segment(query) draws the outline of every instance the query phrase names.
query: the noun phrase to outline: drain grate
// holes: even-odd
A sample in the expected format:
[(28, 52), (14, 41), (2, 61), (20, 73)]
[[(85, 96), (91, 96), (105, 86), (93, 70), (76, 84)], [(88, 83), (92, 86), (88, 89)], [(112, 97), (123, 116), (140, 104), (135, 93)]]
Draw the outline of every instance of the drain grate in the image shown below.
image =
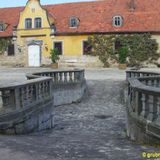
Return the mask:
[(105, 119), (112, 118), (114, 116), (108, 115), (94, 115), (95, 118), (100, 119)]
[(54, 125), (54, 130), (64, 130), (65, 127), (57, 124)]

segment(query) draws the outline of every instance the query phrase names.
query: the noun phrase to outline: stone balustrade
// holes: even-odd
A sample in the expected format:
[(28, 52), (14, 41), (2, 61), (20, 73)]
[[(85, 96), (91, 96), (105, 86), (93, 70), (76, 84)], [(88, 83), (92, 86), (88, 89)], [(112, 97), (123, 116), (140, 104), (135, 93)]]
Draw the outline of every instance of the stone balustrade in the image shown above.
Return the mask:
[(53, 81), (54, 84), (61, 83), (59, 84), (64, 83), (72, 83), (81, 82), (85, 79), (84, 74), (84, 70), (80, 70), (74, 69), (76, 70), (64, 71), (66, 70), (62, 71), (51, 71), (36, 73), (31, 74), (33, 75), (27, 75), (27, 77), (28, 79), (37, 78), (36, 76), (51, 77), (52, 77)]
[(127, 132), (129, 137), (133, 140), (135, 140), (139, 142), (156, 144), (160, 142), (160, 74), (157, 73), (136, 71), (127, 71), (128, 92), (127, 95)]
[(27, 133), (35, 131), (39, 131), (44, 129), (48, 129), (52, 128), (54, 124), (53, 121), (53, 111), (54, 107), (59, 105), (66, 104), (79, 101), (84, 95), (86, 91), (86, 83), (84, 74), (84, 70), (71, 70), (69, 71), (53, 71), (34, 73), (26, 75), (28, 80), (24, 82), (19, 83), (15, 83), (8, 85), (0, 85), (0, 133), (9, 134), (18, 134)]
[(160, 73), (154, 72), (138, 71), (134, 70), (129, 70), (127, 71), (126, 72), (126, 77), (127, 81), (129, 78), (133, 78), (144, 77), (150, 77), (160, 75)]
[(25, 109), (31, 106), (42, 102), (48, 100), (52, 99), (52, 84), (53, 86), (52, 78), (48, 78), (44, 77), (42, 78), (34, 79), (26, 82), (11, 84), (13, 85), (1, 86), (0, 85), (1, 97), (1, 110), (0, 114), (4, 114), (6, 111), (8, 114), (8, 111), (20, 110)]
[(53, 89), (54, 105), (56, 106), (64, 104), (69, 104), (75, 102), (80, 101), (84, 95), (86, 91), (86, 84), (84, 70), (76, 69), (75, 70), (71, 70), (67, 71), (68, 70), (58, 71), (47, 71), (38, 73), (34, 73), (31, 75), (27, 75), (27, 79), (31, 79), (43, 76), (47, 77), (51, 77), (53, 81)]

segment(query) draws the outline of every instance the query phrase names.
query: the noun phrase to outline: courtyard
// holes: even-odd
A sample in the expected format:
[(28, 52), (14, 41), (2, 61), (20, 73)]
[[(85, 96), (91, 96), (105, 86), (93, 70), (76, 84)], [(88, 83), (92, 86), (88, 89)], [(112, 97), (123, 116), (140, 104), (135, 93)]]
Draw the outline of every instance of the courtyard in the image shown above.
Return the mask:
[[(130, 160), (138, 160), (142, 159), (142, 152), (154, 152), (159, 150), (159, 148), (155, 148), (151, 146), (141, 145), (131, 141), (126, 136), (125, 124), (126, 118), (125, 107), (123, 103), (125, 80), (125, 72), (117, 69), (86, 69), (86, 76), (88, 88), (88, 96), (83, 99), (80, 103), (55, 107), (54, 111), (55, 119), (55, 127), (51, 130), (25, 135), (13, 136), (0, 135), (0, 160), (76, 160), (121, 160), (125, 159)], [(1, 75), (0, 82), (4, 84), (13, 83), (25, 80), (25, 74), (37, 71), (48, 70), (48, 68), (1, 68), (0, 71)]]

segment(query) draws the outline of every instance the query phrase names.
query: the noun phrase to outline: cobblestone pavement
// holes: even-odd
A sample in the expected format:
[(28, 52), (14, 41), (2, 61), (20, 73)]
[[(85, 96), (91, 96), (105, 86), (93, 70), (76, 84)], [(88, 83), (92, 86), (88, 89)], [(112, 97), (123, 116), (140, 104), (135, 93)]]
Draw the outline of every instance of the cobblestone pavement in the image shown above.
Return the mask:
[[(73, 104), (69, 105), (59, 106), (55, 108), (55, 128), (44, 132), (18, 136), (8, 136), (0, 135), (0, 160), (139, 160), (143, 159), (141, 156), (143, 152), (158, 152), (159, 148), (139, 145), (127, 139), (125, 131), (125, 108), (121, 101), (123, 94), (123, 89), (125, 77), (125, 72), (114, 69), (94, 70), (86, 70), (86, 75), (89, 91), (89, 95), (80, 103)], [(19, 81), (24, 79), (24, 73), (32, 71), (29, 69), (20, 69), (16, 70), (12, 69), (9, 71), (0, 69), (1, 77), (1, 83), (5, 78), (5, 74), (10, 75), (11, 79), (8, 81)]]

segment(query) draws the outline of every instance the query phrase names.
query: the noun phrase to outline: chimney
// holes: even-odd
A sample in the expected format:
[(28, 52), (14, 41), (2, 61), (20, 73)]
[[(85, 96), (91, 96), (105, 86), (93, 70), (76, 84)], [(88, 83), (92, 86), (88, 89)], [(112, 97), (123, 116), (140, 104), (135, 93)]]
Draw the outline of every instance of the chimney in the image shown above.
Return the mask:
[(135, 0), (130, 0), (129, 4), (128, 5), (130, 11), (132, 12), (136, 9)]

